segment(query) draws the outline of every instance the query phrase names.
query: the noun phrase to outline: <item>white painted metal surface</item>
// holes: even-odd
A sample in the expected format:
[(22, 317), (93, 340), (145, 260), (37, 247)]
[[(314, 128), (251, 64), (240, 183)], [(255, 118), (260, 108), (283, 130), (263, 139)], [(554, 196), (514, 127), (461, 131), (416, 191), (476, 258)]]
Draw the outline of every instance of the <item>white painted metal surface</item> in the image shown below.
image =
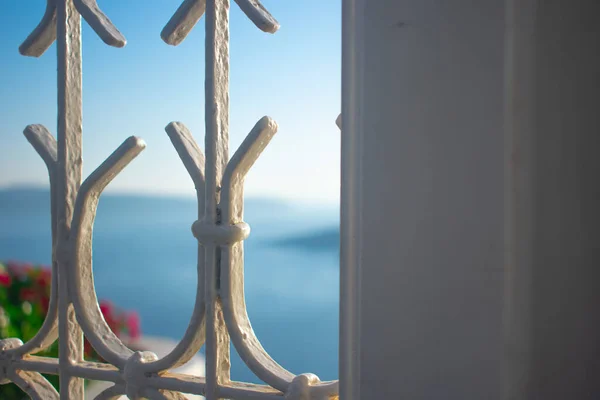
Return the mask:
[[(132, 349), (142, 351), (150, 349), (159, 357), (164, 357), (170, 353), (178, 345), (177, 341), (161, 337), (143, 336), (131, 344)], [(205, 360), (201, 354), (197, 354), (189, 361), (185, 364), (170, 371), (178, 374), (204, 376), (205, 372)], [(85, 387), (85, 400), (93, 400), (103, 391), (109, 388), (114, 383), (107, 381), (92, 381)], [(186, 394), (187, 400), (200, 400), (204, 398), (199, 395)], [(127, 395), (123, 395), (117, 398), (121, 400), (127, 399)]]
[[(313, 374), (294, 375), (278, 364), (262, 347), (252, 328), (246, 310), (244, 295), (243, 241), (250, 234), (250, 228), (243, 220), (243, 187), (245, 175), (277, 131), (277, 124), (268, 117), (261, 118), (230, 160), (228, 144), (229, 102), (229, 0), (185, 0), (165, 27), (161, 35), (164, 41), (173, 45), (180, 44), (205, 12), (206, 18), (205, 157), (189, 131), (182, 123), (172, 122), (165, 129), (196, 187), (198, 203), (198, 220), (192, 224), (192, 232), (198, 240), (198, 283), (194, 310), (188, 328), (180, 342), (167, 354), (161, 357), (152, 352), (131, 350), (112, 332), (101, 314), (95, 291), (92, 264), (92, 233), (97, 204), (103, 188), (146, 147), (141, 139), (131, 136), (82, 183), (82, 100), (81, 17), (85, 19), (103, 41), (111, 46), (123, 47), (127, 41), (99, 8), (95, 0), (47, 0), (47, 9), (42, 21), (20, 47), (22, 55), (39, 57), (56, 40), (58, 59), (58, 132), (56, 140), (42, 125), (30, 125), (23, 132), (47, 165), (51, 186), (53, 258), (52, 293), (48, 315), (38, 335), (24, 345), (18, 338), (0, 341), (0, 383), (14, 382), (35, 399), (84, 399), (83, 379), (111, 382), (110, 386), (99, 394), (96, 399), (116, 399), (126, 394), (130, 399), (184, 399), (185, 393), (205, 396), (209, 400), (220, 399), (259, 399), (320, 400), (337, 398), (338, 382), (322, 382)], [(258, 29), (272, 33), (278, 29), (278, 23), (257, 0), (234, 0)], [(232, 382), (230, 378), (230, 340), (248, 367), (267, 385)], [(203, 345), (206, 351), (206, 376), (188, 375), (172, 372), (190, 361)], [(83, 334), (108, 364), (92, 363), (83, 360)], [(55, 341), (59, 340), (59, 360), (32, 355)], [(60, 374), (61, 394), (57, 392), (40, 373)]]
[(503, 2), (496, 0), (347, 0), (343, 2), (342, 122), (342, 158), (341, 299), (340, 398), (345, 400), (396, 399), (425, 400), (498, 400), (501, 392), (502, 330), (502, 223), (503, 159), (502, 114)]
[(600, 31), (598, 23), (600, 2), (592, 0), (507, 0), (505, 111), (506, 145), (505, 149), (506, 187), (505, 192), (506, 274), (505, 335), (506, 378), (503, 400), (526, 400), (533, 399), (556, 400), (568, 399), (591, 400), (600, 398), (600, 315), (597, 308), (600, 303), (600, 217), (598, 210), (600, 202), (600, 158), (598, 154), (598, 135), (600, 131)]

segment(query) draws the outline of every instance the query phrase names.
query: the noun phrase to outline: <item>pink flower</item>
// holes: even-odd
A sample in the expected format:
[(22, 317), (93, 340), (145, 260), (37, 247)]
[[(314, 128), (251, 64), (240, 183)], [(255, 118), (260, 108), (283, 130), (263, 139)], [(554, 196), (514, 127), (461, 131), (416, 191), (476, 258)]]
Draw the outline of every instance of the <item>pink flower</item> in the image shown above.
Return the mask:
[(118, 337), (120, 333), (118, 321), (115, 317), (115, 310), (113, 305), (110, 301), (102, 300), (100, 303), (100, 309), (102, 313), (107, 324), (114, 334), (115, 333)]
[(20, 268), (20, 264), (14, 261), (10, 260), (6, 262), (6, 267), (10, 270), (16, 270)]
[(127, 327), (129, 335), (132, 339), (137, 339), (140, 335), (140, 319), (138, 314), (134, 312), (131, 312), (127, 314)]
[(26, 279), (26, 275), (24, 269), (22, 265), (18, 263), (13, 261), (10, 261), (6, 263), (7, 270), (8, 268), (9, 273), (19, 280), (24, 280)]
[(113, 306), (111, 302), (104, 300), (103, 300), (99, 302), (100, 309), (104, 317), (111, 316), (113, 311)]
[(10, 275), (6, 273), (0, 273), (0, 286), (7, 287), (8, 287), (11, 285), (12, 281), (12, 279)]

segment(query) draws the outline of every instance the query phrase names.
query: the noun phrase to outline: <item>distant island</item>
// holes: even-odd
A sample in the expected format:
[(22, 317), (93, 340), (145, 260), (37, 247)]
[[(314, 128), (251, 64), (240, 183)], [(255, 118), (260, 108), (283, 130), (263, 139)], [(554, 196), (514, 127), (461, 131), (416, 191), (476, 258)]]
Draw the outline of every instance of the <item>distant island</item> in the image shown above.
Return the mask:
[(281, 239), (275, 240), (273, 244), (280, 247), (292, 247), (309, 251), (333, 251), (337, 252), (339, 248), (340, 236), (338, 227), (332, 227), (319, 231), (295, 236), (291, 236)]
[[(95, 233), (102, 235), (106, 228), (119, 227), (117, 231), (110, 234), (119, 236), (128, 232), (136, 235), (154, 226), (173, 227), (188, 232), (190, 223), (195, 217), (197, 213), (196, 201), (194, 197), (173, 196), (157, 196), (146, 194), (121, 194), (107, 193), (101, 197), (98, 213), (99, 217), (95, 226)], [(30, 238), (33, 233), (48, 230), (50, 200), (48, 188), (22, 187), (0, 188), (0, 220), (3, 224), (0, 228), (0, 237), (12, 238), (18, 233)], [(288, 233), (267, 239), (269, 245), (282, 248), (292, 248), (309, 252), (338, 252), (340, 238), (338, 226), (334, 225), (330, 227), (319, 228), (301, 233)], [(303, 208), (275, 199), (251, 198), (246, 200), (246, 213), (253, 222), (262, 223), (273, 220), (274, 215), (293, 215)], [(269, 227), (263, 227), (261, 232), (268, 232)]]

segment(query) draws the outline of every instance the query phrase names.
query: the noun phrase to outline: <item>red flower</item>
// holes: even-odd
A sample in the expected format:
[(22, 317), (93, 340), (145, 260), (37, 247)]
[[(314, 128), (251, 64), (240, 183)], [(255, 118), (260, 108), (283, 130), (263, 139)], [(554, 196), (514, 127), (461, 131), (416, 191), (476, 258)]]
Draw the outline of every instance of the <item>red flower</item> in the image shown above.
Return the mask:
[[(47, 267), (10, 261), (6, 263), (0, 263), (0, 287), (9, 287), (16, 282), (22, 281), (13, 289), (18, 290), (19, 302), (23, 303), (28, 302), (35, 307), (36, 313), (41, 312), (46, 315), (49, 307), (52, 278), (52, 269)], [(107, 324), (116, 336), (121, 337), (122, 332), (126, 332), (132, 340), (140, 336), (140, 322), (139, 317), (136, 313), (124, 312), (113, 306), (112, 302), (103, 300), (99, 304), (100, 310)], [(86, 340), (85, 345), (86, 356), (97, 357), (97, 356)]]
[(31, 301), (29, 302), (35, 301), (37, 297), (37, 293), (34, 289), (25, 287), (20, 290), (20, 292), (19, 296), (22, 302), (23, 301)]
[(84, 342), (84, 358), (89, 359), (93, 353), (93, 349), (91, 345), (87, 339), (85, 339)]
[(119, 331), (117, 322), (110, 316), (105, 316), (105, 320), (111, 331), (117, 335), (119, 334)]
[(130, 312), (127, 316), (127, 327), (129, 335), (132, 339), (137, 339), (140, 335), (140, 319), (138, 314), (134, 312)]
[(12, 279), (10, 275), (6, 273), (0, 273), (0, 286), (8, 287), (11, 285), (12, 281)]
[(49, 307), (49, 297), (47, 296), (42, 296), (40, 302), (43, 314), (47, 314)]
[(51, 271), (50, 269), (42, 268), (44, 269), (40, 269), (39, 274), (37, 277), (36, 282), (39, 286), (44, 287), (49, 286), (51, 282)]
[(119, 326), (118, 321), (115, 317), (115, 311), (113, 306), (111, 302), (105, 301), (104, 300), (100, 302), (100, 309), (109, 328), (117, 335), (119, 334)]
[(101, 300), (99, 304), (100, 309), (105, 318), (108, 316), (112, 315), (113, 310), (113, 306), (111, 302), (105, 300)]

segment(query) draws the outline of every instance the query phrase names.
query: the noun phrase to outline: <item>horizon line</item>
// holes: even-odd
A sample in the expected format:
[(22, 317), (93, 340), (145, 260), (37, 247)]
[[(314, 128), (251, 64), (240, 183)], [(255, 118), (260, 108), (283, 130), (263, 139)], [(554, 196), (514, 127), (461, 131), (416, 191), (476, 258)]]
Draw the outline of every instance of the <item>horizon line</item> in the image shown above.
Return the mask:
[[(116, 197), (120, 196), (151, 197), (179, 199), (184, 199), (188, 200), (195, 199), (194, 190), (190, 193), (176, 191), (166, 192), (161, 192), (149, 190), (125, 190), (117, 188), (105, 191), (103, 195), (112, 197)], [(250, 194), (245, 199), (249, 201), (265, 201), (278, 202), (291, 205), (316, 206), (319, 207), (339, 207), (339, 201), (318, 199), (294, 198), (283, 196), (261, 196)], [(49, 185), (38, 184), (18, 183), (0, 185), (0, 192), (13, 191), (50, 191)]]

